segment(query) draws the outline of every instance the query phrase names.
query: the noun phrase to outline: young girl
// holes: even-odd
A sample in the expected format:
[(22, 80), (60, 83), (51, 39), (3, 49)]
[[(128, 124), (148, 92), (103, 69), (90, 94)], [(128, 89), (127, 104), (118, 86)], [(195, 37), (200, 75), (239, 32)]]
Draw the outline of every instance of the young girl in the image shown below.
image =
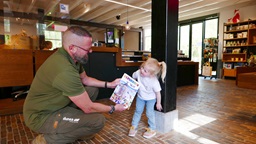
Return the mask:
[(137, 79), (140, 84), (140, 87), (137, 95), (136, 102), (136, 108), (132, 121), (132, 125), (129, 132), (129, 136), (135, 136), (140, 119), (144, 109), (144, 106), (146, 106), (146, 115), (148, 119), (148, 122), (149, 128), (146, 128), (146, 132), (143, 135), (143, 137), (148, 138), (150, 138), (156, 135), (155, 129), (156, 129), (155, 121), (155, 117), (154, 106), (156, 102), (156, 106), (157, 110), (161, 111), (162, 110), (161, 99), (161, 92), (160, 94), (161, 89), (160, 82), (159, 84), (158, 78), (161, 74), (161, 78), (163, 82), (166, 74), (166, 64), (165, 62), (161, 62), (159, 63), (156, 59), (152, 58), (150, 58), (141, 65), (140, 69), (133, 73), (132, 77), (136, 79)]

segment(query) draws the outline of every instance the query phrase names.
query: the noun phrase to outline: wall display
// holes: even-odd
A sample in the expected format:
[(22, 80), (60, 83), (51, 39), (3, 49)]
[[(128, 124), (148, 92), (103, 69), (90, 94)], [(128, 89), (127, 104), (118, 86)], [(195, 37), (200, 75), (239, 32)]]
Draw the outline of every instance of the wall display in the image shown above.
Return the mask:
[(223, 61), (223, 76), (226, 77), (236, 77), (236, 67), (238, 67), (248, 65), (248, 62), (249, 54), (252, 53), (256, 54), (256, 42), (254, 42), (254, 36), (256, 39), (256, 20), (250, 20), (241, 22), (233, 23), (224, 23), (223, 46), (222, 63)]
[(106, 45), (110, 47), (114, 46), (115, 42), (114, 35), (114, 28), (107, 28), (106, 31), (105, 41)]

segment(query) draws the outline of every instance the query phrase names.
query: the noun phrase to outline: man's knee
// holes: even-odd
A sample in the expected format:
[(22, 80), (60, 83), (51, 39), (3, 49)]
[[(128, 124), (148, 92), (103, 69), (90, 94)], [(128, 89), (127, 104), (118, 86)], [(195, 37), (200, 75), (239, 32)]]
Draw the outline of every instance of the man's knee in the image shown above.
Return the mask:
[(105, 117), (101, 114), (100, 113), (98, 120), (96, 128), (97, 128), (99, 132), (102, 128), (103, 130), (103, 128), (105, 125), (105, 121), (106, 121)]
[(96, 100), (99, 92), (99, 88), (95, 87), (87, 87), (89, 86), (85, 87), (88, 94), (91, 100), (94, 101)]

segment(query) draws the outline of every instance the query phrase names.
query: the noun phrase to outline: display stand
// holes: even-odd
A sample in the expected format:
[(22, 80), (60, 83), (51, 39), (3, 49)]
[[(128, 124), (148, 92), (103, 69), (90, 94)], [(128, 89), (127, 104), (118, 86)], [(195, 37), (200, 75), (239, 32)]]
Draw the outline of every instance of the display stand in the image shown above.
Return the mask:
[(204, 41), (205, 46), (204, 51), (203, 57), (202, 59), (203, 61), (202, 75), (205, 77), (203, 78), (210, 77), (211, 80), (214, 76), (215, 80), (217, 77), (217, 64), (218, 44), (218, 39), (216, 38), (206, 38)]

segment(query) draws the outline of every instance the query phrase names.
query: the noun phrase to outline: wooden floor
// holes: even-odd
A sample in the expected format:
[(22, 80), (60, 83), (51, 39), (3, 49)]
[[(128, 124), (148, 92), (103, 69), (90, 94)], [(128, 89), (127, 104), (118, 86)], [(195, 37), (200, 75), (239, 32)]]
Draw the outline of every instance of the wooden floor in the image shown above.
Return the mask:
[[(177, 88), (177, 108), (179, 116), (179, 120), (174, 130), (164, 134), (159, 132), (157, 134), (154, 138), (148, 139), (143, 138), (142, 135), (146, 126), (146, 118), (144, 114), (140, 123), (138, 132), (135, 137), (132, 138), (127, 136), (134, 109), (134, 103), (131, 109), (122, 113), (115, 113), (111, 115), (105, 114), (107, 120), (106, 125), (103, 130), (96, 135), (94, 139), (77, 143), (84, 144), (135, 144), (139, 143), (144, 144), (197, 144), (201, 143), (206, 144), (256, 144), (256, 91), (254, 90), (239, 88), (235, 86), (235, 80), (214, 79), (210, 80), (210, 79), (199, 78), (199, 86), (186, 86)], [(1, 134), (0, 132), (1, 144), (28, 144), (37, 134), (29, 130), (24, 124), (23, 118), (22, 114), (14, 114), (16, 115), (0, 116)], [(108, 104), (110, 100), (104, 99), (99, 101)], [(0, 105), (2, 106), (1, 100)]]

